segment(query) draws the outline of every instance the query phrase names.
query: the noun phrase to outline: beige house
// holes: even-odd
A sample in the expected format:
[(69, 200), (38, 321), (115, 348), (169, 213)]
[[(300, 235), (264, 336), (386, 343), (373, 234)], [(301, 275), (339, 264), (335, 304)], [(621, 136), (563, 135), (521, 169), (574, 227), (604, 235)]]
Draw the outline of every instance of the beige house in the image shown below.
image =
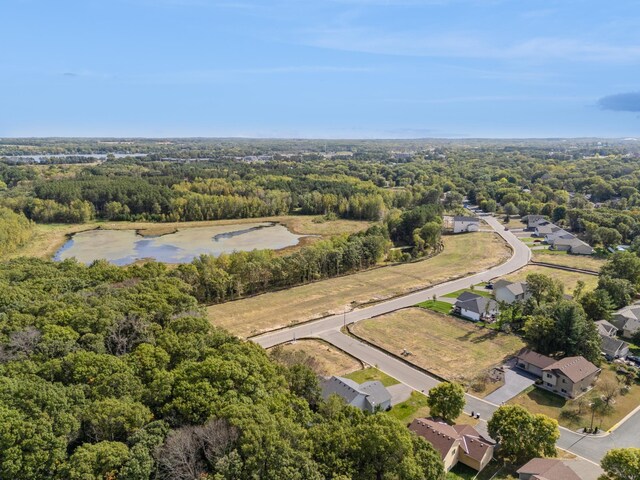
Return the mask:
[(568, 398), (575, 398), (589, 390), (600, 374), (601, 370), (583, 357), (579, 356), (569, 357), (559, 360), (540, 354), (528, 349), (523, 349), (517, 356), (516, 366), (538, 377), (543, 381), (536, 386)]
[(446, 470), (450, 470), (459, 462), (479, 472), (486, 467), (493, 457), (495, 444), (485, 438), (474, 428), (468, 425), (449, 425), (432, 419), (418, 418), (409, 425), (410, 429), (433, 445), (440, 454)]
[(589, 390), (600, 374), (602, 370), (581, 356), (569, 357), (559, 360), (543, 369), (542, 383), (540, 387), (566, 397), (571, 398), (575, 398)]
[(640, 304), (634, 304), (622, 308), (614, 313), (610, 321), (621, 333), (622, 337), (631, 338), (636, 332), (640, 331)]

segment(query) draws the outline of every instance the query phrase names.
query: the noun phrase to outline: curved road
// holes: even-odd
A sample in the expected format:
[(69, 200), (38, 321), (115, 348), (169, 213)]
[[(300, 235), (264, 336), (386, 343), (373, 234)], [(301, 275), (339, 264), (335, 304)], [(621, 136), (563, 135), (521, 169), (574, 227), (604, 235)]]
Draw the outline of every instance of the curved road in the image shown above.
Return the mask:
[[(374, 365), (382, 371), (418, 391), (427, 391), (440, 381), (420, 370), (350, 336), (341, 333), (340, 329), (346, 324), (353, 323), (415, 305), (420, 302), (455, 291), (511, 273), (523, 267), (529, 262), (531, 255), (530, 249), (525, 245), (510, 231), (505, 231), (499, 221), (492, 217), (482, 217), (513, 249), (513, 254), (507, 262), (480, 273), (444, 283), (371, 306), (355, 310), (344, 315), (336, 315), (299, 325), (253, 337), (251, 340), (266, 348), (305, 337), (319, 338), (335, 346), (369, 365)], [(601, 437), (585, 436), (561, 427), (561, 435), (557, 446), (595, 462), (599, 462), (609, 449), (634, 446), (639, 447), (638, 432), (640, 428), (640, 410), (638, 410), (610, 434)], [(466, 395), (466, 409), (480, 414), (482, 419), (489, 419), (498, 406), (473, 396)]]
[[(525, 245), (510, 231), (506, 231), (499, 221), (493, 217), (482, 217), (511, 247), (513, 252), (510, 259), (500, 265), (480, 273), (444, 283), (389, 300), (378, 303), (369, 307), (354, 310), (345, 314), (334, 315), (299, 325), (267, 333), (250, 338), (255, 342), (266, 348), (304, 337), (317, 336), (327, 332), (338, 330), (346, 324), (353, 323), (415, 305), (421, 302), (432, 299), (433, 295), (440, 296), (455, 291), (469, 287), (470, 285), (488, 281), (496, 277), (507, 275), (523, 267), (529, 262), (531, 255), (530, 249)], [(471, 257), (468, 262), (474, 262)]]

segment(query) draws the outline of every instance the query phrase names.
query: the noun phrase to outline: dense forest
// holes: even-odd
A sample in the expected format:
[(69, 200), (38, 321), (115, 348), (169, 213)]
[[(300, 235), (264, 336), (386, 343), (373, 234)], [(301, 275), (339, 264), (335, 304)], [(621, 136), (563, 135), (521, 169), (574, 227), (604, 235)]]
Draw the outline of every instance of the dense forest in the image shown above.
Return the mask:
[(189, 286), (166, 272), (165, 266), (155, 263), (124, 268), (98, 262), (89, 267), (68, 261), (59, 263), (25, 258), (0, 265), (0, 446), (0, 477), (15, 479), (92, 479), (97, 478), (240, 479), (264, 478), (281, 479), (435, 479), (443, 477), (443, 466), (433, 448), (395, 419), (383, 414), (367, 415), (338, 401), (322, 402), (316, 375), (302, 364), (286, 366), (273, 363), (261, 348), (249, 342), (243, 342), (211, 326), (201, 312)]

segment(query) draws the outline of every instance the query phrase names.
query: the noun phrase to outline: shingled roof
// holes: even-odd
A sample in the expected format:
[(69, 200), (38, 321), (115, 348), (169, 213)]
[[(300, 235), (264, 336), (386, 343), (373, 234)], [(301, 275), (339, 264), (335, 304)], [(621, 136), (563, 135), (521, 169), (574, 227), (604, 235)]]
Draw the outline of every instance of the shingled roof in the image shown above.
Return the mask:
[(573, 469), (572, 469), (563, 461), (558, 459), (544, 458), (534, 458), (527, 463), (516, 472), (519, 474), (532, 475), (531, 479), (542, 480), (580, 480), (580, 478)]
[(581, 356), (575, 356), (573, 357), (569, 357), (559, 360), (543, 369), (543, 371), (551, 371), (558, 370), (574, 383), (581, 381), (590, 375), (599, 371), (600, 369), (590, 362)]

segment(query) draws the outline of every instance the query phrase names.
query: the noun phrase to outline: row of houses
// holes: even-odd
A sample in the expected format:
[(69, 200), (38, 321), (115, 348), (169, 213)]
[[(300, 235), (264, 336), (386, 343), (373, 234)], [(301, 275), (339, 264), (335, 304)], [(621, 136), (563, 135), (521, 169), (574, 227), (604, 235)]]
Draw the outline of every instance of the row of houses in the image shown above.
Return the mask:
[(527, 215), (527, 226), (528, 230), (533, 230), (533, 235), (543, 239), (549, 245), (551, 250), (566, 251), (572, 254), (581, 255), (590, 255), (594, 253), (594, 249), (585, 242), (579, 239), (573, 234), (550, 222), (543, 215)]
[(463, 292), (457, 298), (453, 308), (453, 313), (467, 319), (475, 322), (480, 321), (491, 323), (496, 320), (499, 310), (499, 303), (511, 304), (521, 301), (525, 301), (531, 296), (528, 291), (526, 282), (512, 282), (505, 280), (499, 280), (493, 284), (493, 289), (495, 300), (473, 292)]

